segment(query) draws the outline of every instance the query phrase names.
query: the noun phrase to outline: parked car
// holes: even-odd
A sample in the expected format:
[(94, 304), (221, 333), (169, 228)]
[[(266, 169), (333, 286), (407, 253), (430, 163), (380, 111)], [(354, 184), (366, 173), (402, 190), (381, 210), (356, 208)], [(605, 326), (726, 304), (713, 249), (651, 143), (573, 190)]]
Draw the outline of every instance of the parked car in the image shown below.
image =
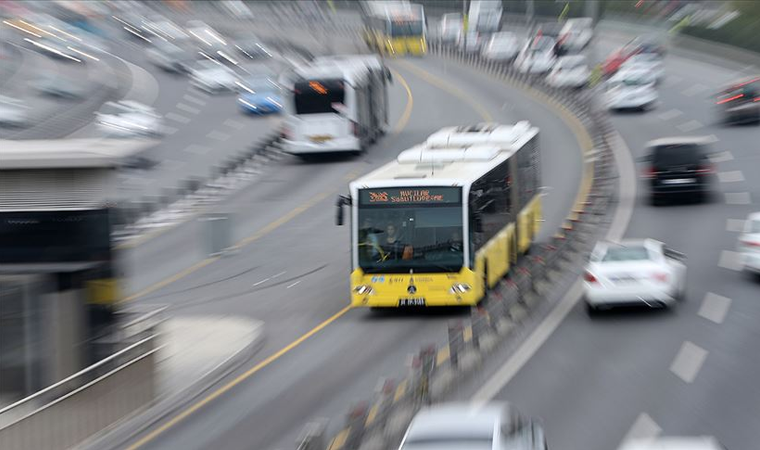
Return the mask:
[(650, 73), (657, 83), (661, 82), (664, 77), (664, 65), (661, 57), (656, 53), (639, 53), (627, 59), (621, 66), (621, 70), (642, 71)]
[(745, 123), (760, 124), (760, 78), (754, 78), (735, 83), (723, 89), (717, 96), (716, 103), (720, 117), (720, 121), (727, 124), (741, 124)]
[(558, 58), (547, 78), (549, 84), (556, 87), (582, 88), (588, 84), (591, 72), (586, 57), (582, 55), (569, 55)]
[(481, 406), (461, 403), (441, 404), (423, 409), (414, 417), (402, 440), (399, 450), (482, 450), (547, 450), (544, 428), (537, 420), (524, 417), (511, 405), (503, 403), (492, 403)]
[(593, 19), (589, 18), (573, 18), (566, 21), (562, 29), (558, 38), (558, 42), (569, 52), (579, 52), (586, 48), (593, 37)]
[(743, 231), (738, 240), (738, 250), (741, 254), (742, 264), (744, 271), (760, 275), (760, 212), (750, 213), (745, 221)]
[(492, 35), (484, 46), (482, 52), (484, 58), (496, 61), (512, 61), (516, 58), (521, 46), (521, 41), (513, 32), (499, 32)]
[(685, 282), (686, 274), (685, 257), (680, 253), (667, 247), (664, 243), (651, 239), (627, 239), (617, 243), (609, 242), (601, 242), (596, 245), (590, 257), (584, 276), (584, 297), (589, 314), (616, 306), (630, 306), (667, 307), (684, 298), (686, 286)]
[(556, 61), (556, 40), (550, 37), (542, 36), (533, 39), (526, 43), (516, 58), (514, 63), (518, 70), (524, 73), (542, 74), (550, 71)]
[(467, 33), (462, 35), (459, 41), (458, 45), (460, 49), (468, 53), (475, 53), (481, 50), (482, 42), (482, 37), (480, 33), (476, 31), (468, 31)]
[(193, 65), (197, 60), (196, 53), (190, 51), (168, 42), (157, 41), (154, 46), (146, 51), (147, 58), (153, 64), (163, 70), (174, 73), (188, 73)]
[(142, 136), (154, 137), (162, 134), (163, 130), (162, 117), (150, 106), (134, 101), (120, 101), (118, 102), (107, 102), (103, 106), (96, 114), (98, 127), (105, 134), (109, 136), (123, 137)]
[(673, 137), (659, 139), (649, 142), (647, 153), (638, 160), (646, 165), (643, 176), (649, 185), (651, 200), (654, 205), (660, 204), (663, 200), (677, 196), (682, 197), (686, 196), (702, 200), (706, 199), (712, 189), (714, 183), (715, 169), (709, 158), (711, 153), (710, 145), (714, 140), (710, 137)]

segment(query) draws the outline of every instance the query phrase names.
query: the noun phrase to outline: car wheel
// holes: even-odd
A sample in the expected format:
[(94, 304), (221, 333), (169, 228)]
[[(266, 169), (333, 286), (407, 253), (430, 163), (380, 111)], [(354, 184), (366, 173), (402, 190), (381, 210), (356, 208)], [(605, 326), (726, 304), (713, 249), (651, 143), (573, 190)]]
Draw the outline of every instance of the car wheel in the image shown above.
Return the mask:
[(661, 206), (663, 203), (663, 201), (661, 197), (654, 195), (652, 195), (650, 199), (650, 204), (653, 206)]

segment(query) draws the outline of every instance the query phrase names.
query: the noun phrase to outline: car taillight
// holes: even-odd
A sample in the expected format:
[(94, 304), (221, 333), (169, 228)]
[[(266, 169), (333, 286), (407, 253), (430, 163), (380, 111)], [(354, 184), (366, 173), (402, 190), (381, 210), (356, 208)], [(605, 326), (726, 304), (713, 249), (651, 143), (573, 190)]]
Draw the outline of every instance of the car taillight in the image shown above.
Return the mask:
[(644, 171), (642, 175), (644, 179), (645, 178), (650, 179), (655, 178), (657, 172), (654, 166), (648, 166)]
[(734, 100), (740, 99), (740, 98), (744, 97), (744, 94), (738, 94), (731, 97), (725, 98), (717, 101), (716, 104), (720, 105), (726, 103), (730, 102)]
[(665, 283), (668, 281), (668, 275), (665, 273), (655, 273), (651, 275), (653, 279), (660, 282)]
[(742, 242), (745, 246), (754, 247), (760, 247), (760, 242), (756, 241), (750, 241), (744, 240), (746, 241), (742, 241)]
[(282, 127), (281, 131), (281, 135), (282, 139), (289, 140), (291, 139), (292, 134), (290, 129), (286, 127)]
[(584, 276), (584, 280), (589, 283), (595, 283), (597, 282), (597, 278), (591, 273), (589, 272), (585, 272)]
[(359, 136), (359, 126), (357, 122), (352, 122), (352, 132), (354, 135), (355, 136)]
[(709, 164), (705, 165), (699, 165), (695, 172), (702, 175), (711, 174), (715, 172), (714, 166), (713, 166)]

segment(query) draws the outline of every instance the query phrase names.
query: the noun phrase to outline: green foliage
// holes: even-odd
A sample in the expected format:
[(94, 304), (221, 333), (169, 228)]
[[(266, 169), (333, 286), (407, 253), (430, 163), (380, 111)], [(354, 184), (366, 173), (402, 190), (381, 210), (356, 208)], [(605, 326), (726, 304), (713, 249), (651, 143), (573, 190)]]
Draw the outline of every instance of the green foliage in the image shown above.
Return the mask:
[(760, 24), (760, 14), (751, 16), (743, 14), (720, 28), (712, 30), (702, 26), (689, 26), (684, 28), (681, 33), (691, 36), (734, 46), (758, 52), (760, 52), (760, 41), (757, 37), (757, 31)]

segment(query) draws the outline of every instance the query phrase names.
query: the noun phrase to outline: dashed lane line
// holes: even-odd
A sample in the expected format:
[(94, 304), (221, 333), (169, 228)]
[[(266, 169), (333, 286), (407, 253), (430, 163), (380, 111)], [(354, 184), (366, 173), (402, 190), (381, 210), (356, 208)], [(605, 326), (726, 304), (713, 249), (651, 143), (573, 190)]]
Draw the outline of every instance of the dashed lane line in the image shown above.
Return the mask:
[(234, 129), (239, 130), (245, 127), (245, 124), (242, 123), (238, 121), (236, 121), (232, 119), (227, 119), (223, 124), (223, 125)]
[(746, 220), (742, 219), (734, 219), (728, 218), (726, 224), (726, 230), (730, 232), (744, 232)]
[(202, 106), (206, 105), (206, 101), (195, 97), (188, 94), (182, 95), (184, 100), (194, 104)]
[(709, 157), (710, 161), (713, 163), (720, 163), (730, 161), (734, 159), (734, 158), (730, 151), (723, 151), (710, 156)]
[(721, 253), (718, 264), (718, 266), (729, 270), (738, 271), (742, 269), (741, 257), (739, 253), (734, 251), (724, 250)]
[(684, 113), (683, 112), (677, 109), (672, 109), (670, 110), (662, 113), (658, 115), (658, 118), (662, 120), (670, 120), (680, 116)]
[(211, 132), (206, 135), (207, 138), (219, 141), (224, 141), (228, 140), (231, 136), (230, 134), (224, 133), (216, 130)]
[(738, 193), (725, 193), (725, 200), (727, 204), (734, 205), (744, 205), (752, 203), (751, 202), (750, 192), (740, 192)]
[(710, 292), (708, 292), (705, 297), (699, 310), (698, 315), (717, 324), (721, 324), (724, 320), (730, 307), (732, 300), (729, 298)]
[(680, 131), (684, 132), (688, 132), (693, 131), (699, 129), (703, 127), (702, 123), (696, 120), (693, 120), (686, 122), (679, 125), (677, 127)]
[(670, 371), (687, 383), (692, 383), (700, 370), (708, 354), (708, 351), (689, 341), (685, 341), (682, 345), (679, 351), (670, 367)]
[(194, 114), (198, 114), (202, 111), (198, 108), (196, 108), (181, 102), (176, 105), (176, 108), (189, 113)]
[(207, 154), (210, 150), (210, 148), (205, 146), (203, 146), (196, 144), (192, 144), (182, 150), (185, 152), (194, 154), (199, 155), (203, 155)]
[(721, 172), (717, 173), (719, 181), (724, 183), (735, 182), (741, 182), (745, 180), (742, 172), (737, 170), (735, 171), (731, 171)]
[(633, 440), (646, 439), (652, 439), (657, 437), (662, 433), (662, 429), (647, 413), (641, 413), (637, 418), (622, 440), (619, 447), (623, 447), (627, 443)]
[(174, 121), (182, 124), (186, 124), (190, 122), (192, 120), (191, 119), (187, 117), (173, 112), (170, 112), (165, 115), (166, 119)]

